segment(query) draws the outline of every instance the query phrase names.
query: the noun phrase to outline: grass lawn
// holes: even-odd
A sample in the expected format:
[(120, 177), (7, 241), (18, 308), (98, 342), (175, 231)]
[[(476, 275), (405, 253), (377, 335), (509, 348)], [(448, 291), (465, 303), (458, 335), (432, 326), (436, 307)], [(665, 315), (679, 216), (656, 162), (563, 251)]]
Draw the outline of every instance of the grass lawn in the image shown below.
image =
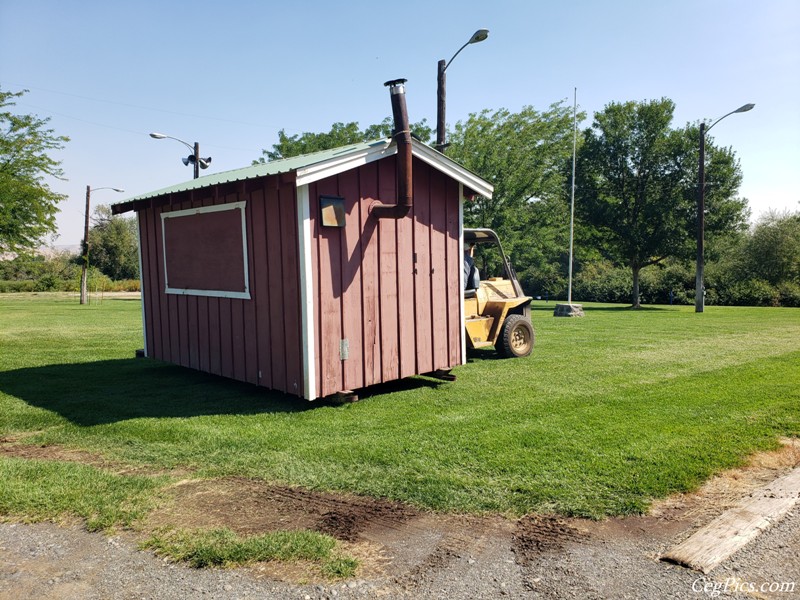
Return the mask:
[[(316, 489), (353, 491), (447, 511), (491, 511), (517, 515), (541, 511), (595, 517), (644, 511), (652, 499), (694, 488), (712, 473), (741, 463), (749, 453), (776, 447), (781, 436), (800, 436), (800, 309), (707, 307), (705, 314), (695, 314), (692, 307), (653, 307), (634, 312), (620, 306), (587, 305), (584, 319), (553, 319), (553, 303), (535, 305), (536, 348), (530, 358), (497, 360), (492, 352), (480, 352), (454, 371), (459, 379), (451, 384), (416, 378), (368, 389), (359, 403), (337, 407), (316, 404), (133, 355), (142, 345), (140, 302), (106, 298), (102, 303), (80, 306), (75, 298), (43, 295), (0, 295), (0, 436), (26, 444), (51, 444), (98, 453), (110, 461), (160, 470), (186, 466), (202, 477), (245, 476)], [(14, 482), (31, 474), (13, 459), (5, 458), (0, 487), (0, 514), (51, 517)], [(133, 506), (146, 508), (147, 484), (121, 475), (118, 483), (107, 482), (109, 502), (127, 492)], [(50, 468), (54, 477), (66, 477), (61, 469)]]

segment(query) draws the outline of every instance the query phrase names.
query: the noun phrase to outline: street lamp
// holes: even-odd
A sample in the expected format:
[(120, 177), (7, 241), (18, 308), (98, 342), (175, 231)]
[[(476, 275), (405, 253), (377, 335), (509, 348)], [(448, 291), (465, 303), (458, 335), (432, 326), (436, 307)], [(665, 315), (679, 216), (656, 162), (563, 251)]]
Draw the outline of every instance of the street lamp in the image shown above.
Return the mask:
[(80, 290), (80, 304), (87, 304), (87, 279), (89, 259), (89, 240), (88, 242), (89, 230), (90, 196), (92, 191), (108, 189), (118, 193), (124, 192), (123, 188), (105, 187), (92, 188), (87, 185), (86, 190), (85, 217), (83, 246), (82, 251), (82, 266)]
[(446, 70), (461, 51), (468, 45), (484, 41), (488, 38), (489, 33), (489, 29), (478, 29), (472, 36), (453, 56), (449, 61), (441, 60), (438, 63), (437, 86), (437, 129), (436, 148), (442, 153), (446, 147), (445, 138), (446, 86), (445, 73)]
[(167, 135), (160, 133), (154, 132), (149, 135), (155, 139), (172, 139), (181, 143), (187, 147), (193, 152), (187, 157), (182, 159), (182, 162), (187, 166), (191, 163), (194, 168), (194, 179), (199, 178), (199, 168), (207, 169), (211, 161), (211, 157), (201, 158), (199, 154), (199, 143), (195, 142), (193, 146), (183, 140)]
[(704, 121), (700, 123), (699, 163), (697, 203), (697, 244), (695, 312), (700, 313), (704, 312), (704, 246), (704, 223), (705, 201), (705, 136), (711, 128), (722, 120), (732, 114), (746, 112), (752, 110), (756, 104), (748, 103), (720, 117), (706, 129)]

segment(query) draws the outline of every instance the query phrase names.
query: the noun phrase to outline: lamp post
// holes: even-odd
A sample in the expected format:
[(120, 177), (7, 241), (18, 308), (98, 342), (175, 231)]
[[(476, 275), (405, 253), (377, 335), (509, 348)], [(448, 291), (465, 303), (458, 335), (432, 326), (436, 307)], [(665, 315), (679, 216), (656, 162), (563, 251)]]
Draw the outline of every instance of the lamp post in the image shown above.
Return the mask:
[(82, 265), (80, 291), (80, 304), (87, 304), (87, 282), (89, 258), (89, 240), (88, 242), (89, 230), (90, 200), (91, 192), (106, 189), (110, 189), (118, 193), (124, 192), (124, 190), (119, 188), (107, 187), (92, 188), (87, 184), (86, 191), (84, 234), (82, 253)]
[(719, 118), (706, 128), (705, 122), (701, 122), (700, 127), (698, 179), (697, 206), (697, 243), (695, 312), (700, 313), (704, 312), (705, 295), (704, 290), (704, 224), (705, 200), (705, 138), (708, 131), (719, 122), (732, 114), (746, 112), (752, 110), (756, 104), (748, 103), (726, 114)]
[(446, 147), (445, 134), (446, 94), (446, 86), (445, 71), (450, 65), (459, 53), (468, 45), (484, 41), (488, 38), (489, 33), (489, 29), (478, 29), (472, 36), (453, 56), (449, 61), (441, 60), (438, 62), (437, 85), (437, 129), (436, 148), (442, 153)]
[(182, 162), (187, 166), (191, 163), (194, 169), (194, 180), (199, 177), (199, 168), (207, 169), (211, 161), (211, 157), (201, 158), (199, 152), (199, 143), (196, 142), (192, 145), (178, 138), (160, 133), (154, 132), (149, 135), (155, 139), (172, 139), (181, 143), (187, 147), (193, 152), (187, 157), (182, 159)]

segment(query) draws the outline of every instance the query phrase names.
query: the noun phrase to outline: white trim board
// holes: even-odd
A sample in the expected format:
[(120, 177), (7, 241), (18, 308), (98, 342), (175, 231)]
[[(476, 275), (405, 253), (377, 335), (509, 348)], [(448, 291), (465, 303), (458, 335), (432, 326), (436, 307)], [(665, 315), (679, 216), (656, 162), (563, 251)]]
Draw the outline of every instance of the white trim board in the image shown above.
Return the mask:
[(464, 186), (460, 182), (459, 187), (459, 236), (458, 240), (459, 248), (459, 254), (462, 258), (462, 263), (459, 264), (459, 307), (461, 340), (461, 364), (467, 364), (467, 351), (465, 321), (465, 313), (464, 306), (465, 302), (464, 292), (465, 288), (463, 259), (464, 247), (464, 210)]
[(137, 229), (138, 259), (140, 286), (141, 310), (144, 347), (144, 356), (148, 358), (148, 350), (147, 327), (145, 309), (145, 292), (149, 293), (149, 290), (145, 290), (144, 279), (142, 253), (141, 232), (142, 223), (141, 212), (136, 212)]
[(304, 397), (308, 400), (313, 400), (317, 397), (316, 380), (314, 315), (315, 308), (313, 282), (312, 243), (309, 190), (308, 185), (297, 186), (297, 211), (300, 293), (302, 350)]
[[(301, 168), (296, 171), (296, 183), (297, 187), (309, 184), (396, 154), (397, 150), (397, 144), (379, 144), (355, 151), (351, 151), (330, 159)], [(479, 194), (490, 199), (493, 193), (493, 186), (487, 182), (435, 150), (420, 142), (412, 141), (412, 155)]]
[(381, 144), (364, 149), (348, 152), (336, 157), (301, 168), (296, 170), (296, 185), (298, 189), (302, 186), (339, 174), (392, 155), (396, 153), (396, 146), (388, 146)]

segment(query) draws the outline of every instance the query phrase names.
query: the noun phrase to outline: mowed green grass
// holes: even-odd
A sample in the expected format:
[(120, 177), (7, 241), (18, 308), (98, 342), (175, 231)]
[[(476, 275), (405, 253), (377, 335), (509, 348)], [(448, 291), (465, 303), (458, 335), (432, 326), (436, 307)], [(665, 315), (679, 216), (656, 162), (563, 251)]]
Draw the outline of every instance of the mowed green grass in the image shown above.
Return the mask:
[[(751, 452), (777, 447), (780, 436), (800, 436), (800, 309), (710, 307), (696, 315), (691, 307), (657, 307), (634, 311), (618, 306), (586, 305), (585, 319), (553, 318), (553, 303), (535, 305), (536, 348), (530, 358), (497, 360), (492, 352), (479, 352), (454, 371), (458, 380), (449, 384), (418, 377), (361, 391), (362, 402), (338, 407), (313, 403), (133, 355), (142, 345), (140, 302), (112, 299), (82, 307), (74, 297), (0, 295), (0, 435), (27, 444), (53, 444), (96, 452), (111, 461), (160, 469), (190, 468), (200, 477), (244, 476), (316, 489), (347, 491), (404, 501), (435, 510), (521, 514), (536, 512), (596, 517), (641, 512), (656, 498), (695, 487), (716, 471), (743, 463)], [(0, 513), (10, 485), (0, 480)]]

